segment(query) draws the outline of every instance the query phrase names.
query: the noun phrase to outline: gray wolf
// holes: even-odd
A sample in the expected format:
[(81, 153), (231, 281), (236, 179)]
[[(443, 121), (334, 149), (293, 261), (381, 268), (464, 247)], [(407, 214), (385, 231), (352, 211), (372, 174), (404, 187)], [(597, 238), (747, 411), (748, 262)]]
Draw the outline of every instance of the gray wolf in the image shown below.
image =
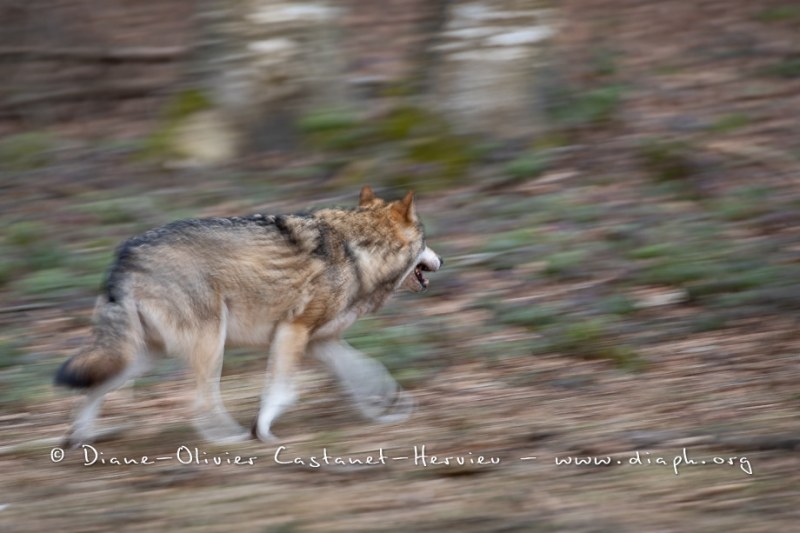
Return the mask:
[(253, 346), (269, 350), (268, 377), (252, 434), (265, 442), (275, 439), (270, 430), (276, 418), (298, 399), (294, 376), (305, 354), (319, 359), (329, 367), (365, 415), (378, 421), (402, 419), (410, 412), (412, 403), (381, 364), (363, 355), (342, 340), (341, 333), (363, 315), (379, 309), (396, 289), (424, 291), (429, 283), (424, 273), (440, 269), (443, 260), (426, 245), (423, 226), (417, 215), (412, 191), (401, 200), (388, 201), (378, 198), (369, 186), (362, 188), (357, 208), (319, 210), (306, 214), (209, 218), (177, 221), (129, 239), (120, 246), (94, 310), (92, 343), (62, 364), (55, 378), (55, 384), (86, 390), (87, 396), (66, 439), (74, 447), (92, 440), (94, 423), (105, 395), (148, 370), (153, 354), (166, 353), (188, 360), (197, 385), (195, 426), (206, 440), (227, 443), (251, 437), (226, 411), (220, 396), (220, 375), (225, 347)]

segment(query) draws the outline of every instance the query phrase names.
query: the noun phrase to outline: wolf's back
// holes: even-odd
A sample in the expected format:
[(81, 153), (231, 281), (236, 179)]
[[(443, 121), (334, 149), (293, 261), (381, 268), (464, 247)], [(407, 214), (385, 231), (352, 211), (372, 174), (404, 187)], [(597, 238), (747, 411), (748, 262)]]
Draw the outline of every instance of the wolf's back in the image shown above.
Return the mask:
[(90, 388), (103, 383), (121, 373), (124, 368), (132, 362), (138, 339), (133, 326), (130, 310), (126, 309), (122, 302), (110, 302), (105, 298), (100, 299), (95, 309), (93, 333), (94, 337), (91, 345), (64, 362), (55, 376), (55, 384), (73, 388)]

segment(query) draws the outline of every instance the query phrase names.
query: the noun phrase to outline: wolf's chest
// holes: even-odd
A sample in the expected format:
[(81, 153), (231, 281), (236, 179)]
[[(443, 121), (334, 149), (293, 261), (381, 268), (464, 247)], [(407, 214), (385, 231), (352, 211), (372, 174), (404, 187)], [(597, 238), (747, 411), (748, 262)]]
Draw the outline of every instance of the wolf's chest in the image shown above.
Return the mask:
[(313, 332), (311, 338), (317, 340), (328, 338), (337, 338), (361, 316), (369, 310), (363, 306), (355, 306), (341, 313), (319, 327)]

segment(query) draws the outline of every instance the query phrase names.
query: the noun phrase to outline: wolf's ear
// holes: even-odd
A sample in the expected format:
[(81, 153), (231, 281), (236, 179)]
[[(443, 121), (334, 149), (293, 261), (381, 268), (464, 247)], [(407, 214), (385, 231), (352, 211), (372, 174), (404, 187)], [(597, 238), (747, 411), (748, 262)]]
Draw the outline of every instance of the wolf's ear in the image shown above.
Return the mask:
[(376, 198), (373, 191), (371, 187), (367, 185), (364, 185), (361, 190), (359, 200), (359, 207), (364, 207), (370, 205)]
[(399, 213), (408, 223), (416, 223), (417, 219), (416, 211), (414, 201), (414, 191), (409, 191), (402, 200), (397, 202), (393, 205), (393, 209)]

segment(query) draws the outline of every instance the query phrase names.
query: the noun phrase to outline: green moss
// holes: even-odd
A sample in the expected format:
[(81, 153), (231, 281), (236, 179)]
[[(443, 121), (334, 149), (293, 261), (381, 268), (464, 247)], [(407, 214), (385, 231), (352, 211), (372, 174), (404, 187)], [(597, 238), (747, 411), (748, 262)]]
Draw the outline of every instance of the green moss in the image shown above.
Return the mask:
[(447, 128), (440, 118), (421, 108), (412, 106), (400, 106), (392, 110), (384, 117), (379, 121), (378, 130), (387, 140), (400, 140), (407, 139), (423, 130), (428, 132), (433, 131), (440, 131)]
[(444, 179), (449, 183), (451, 179), (463, 176), (475, 158), (468, 142), (460, 137), (448, 135), (431, 136), (409, 142), (406, 157), (413, 162), (434, 164), (438, 168), (432, 172), (440, 180)]
[(164, 113), (165, 118), (171, 122), (179, 121), (197, 112), (207, 110), (213, 108), (213, 103), (202, 91), (195, 89), (187, 89), (176, 94), (170, 98), (166, 105)]
[(139, 154), (143, 159), (152, 159), (161, 160), (173, 158), (179, 155), (174, 141), (177, 129), (177, 124), (173, 123), (164, 123), (152, 132), (143, 140), (141, 150)]
[(163, 118), (160, 125), (143, 140), (139, 155), (144, 158), (162, 160), (181, 156), (175, 145), (176, 133), (181, 123), (188, 117), (198, 112), (213, 109), (213, 102), (202, 91), (195, 89), (187, 89), (172, 96), (165, 106), (162, 112)]

